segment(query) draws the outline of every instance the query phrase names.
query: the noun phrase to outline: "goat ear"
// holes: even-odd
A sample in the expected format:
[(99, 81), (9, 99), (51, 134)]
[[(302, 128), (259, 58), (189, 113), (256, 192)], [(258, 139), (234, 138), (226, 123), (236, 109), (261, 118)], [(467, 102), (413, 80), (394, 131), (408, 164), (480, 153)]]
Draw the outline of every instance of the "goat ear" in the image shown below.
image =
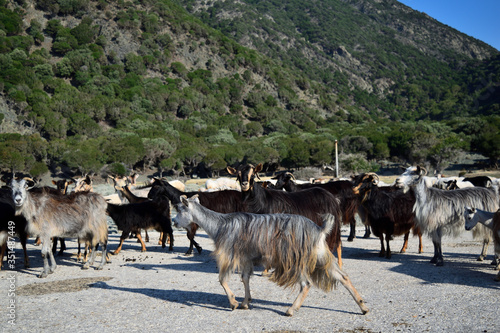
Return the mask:
[(183, 195), (181, 196), (180, 197), (181, 203), (187, 207), (189, 203), (189, 202), (187, 198), (187, 196)]
[(55, 185), (57, 185), (57, 182), (54, 180), (52, 180), (52, 184)]
[(476, 213), (476, 208), (471, 208), (471, 212), (474, 213)]
[(233, 175), (237, 175), (237, 173), (236, 169), (232, 168), (234, 167), (229, 166), (225, 168), (227, 169), (225, 170), (227, 170), (229, 174)]
[(200, 203), (199, 199), (199, 195), (197, 194), (193, 195), (190, 199), (190, 200), (195, 202)]
[(255, 169), (255, 173), (257, 173), (261, 171), (262, 171), (263, 167), (262, 163), (260, 163), (255, 167), (254, 171)]

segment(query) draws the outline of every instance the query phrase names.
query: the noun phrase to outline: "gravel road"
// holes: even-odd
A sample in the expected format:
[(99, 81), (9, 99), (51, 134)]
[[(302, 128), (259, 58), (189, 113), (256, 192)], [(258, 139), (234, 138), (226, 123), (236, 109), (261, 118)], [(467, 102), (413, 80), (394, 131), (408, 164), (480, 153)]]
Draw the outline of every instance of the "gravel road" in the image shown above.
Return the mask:
[[(406, 254), (394, 253), (391, 260), (378, 257), (379, 240), (374, 238), (346, 242), (348, 230), (343, 228), (344, 268), (371, 311), (366, 315), (362, 315), (356, 303), (342, 286), (329, 294), (313, 288), (299, 311), (292, 317), (285, 317), (285, 312), (297, 295), (297, 290), (280, 288), (261, 275), (260, 268), (250, 280), (253, 300), (251, 309), (231, 311), (225, 294), (218, 281), (217, 268), (211, 254), (213, 243), (202, 230), (196, 237), (204, 249), (202, 253), (187, 257), (183, 255), (189, 245), (184, 231), (176, 229), (174, 252), (169, 253), (156, 244), (158, 232), (150, 232), (151, 241), (147, 245), (148, 251), (141, 254), (139, 245), (133, 238), (126, 241), (121, 252), (101, 271), (80, 269), (81, 265), (75, 262), (76, 243), (69, 240), (66, 254), (57, 258), (58, 266), (56, 271), (43, 280), (37, 277), (43, 268), (39, 250), (30, 238), (28, 249), (32, 268), (24, 269), (20, 245), (16, 251), (16, 269), (10, 270), (5, 263), (0, 275), (0, 331), (5, 332), (64, 332), (121, 331), (221, 332), (500, 332), (499, 302), (500, 284), (493, 280), (496, 273), (490, 263), (492, 256), (483, 262), (476, 261), (482, 245), (465, 232), (459, 239), (444, 238), (445, 267), (436, 267), (429, 263), (432, 251), (432, 242), (424, 237), (424, 254), (417, 254), (418, 238), (410, 238), (410, 246)], [(238, 276), (234, 274), (229, 284), (241, 302), (244, 294), (243, 287)], [(110, 247), (113, 251), (118, 245), (119, 234), (114, 232), (110, 237)], [(398, 237), (390, 244), (397, 251), (402, 244), (402, 237)], [(8, 322), (13, 311), (15, 318), (15, 326)], [(359, 227), (358, 234), (362, 234), (363, 229)]]

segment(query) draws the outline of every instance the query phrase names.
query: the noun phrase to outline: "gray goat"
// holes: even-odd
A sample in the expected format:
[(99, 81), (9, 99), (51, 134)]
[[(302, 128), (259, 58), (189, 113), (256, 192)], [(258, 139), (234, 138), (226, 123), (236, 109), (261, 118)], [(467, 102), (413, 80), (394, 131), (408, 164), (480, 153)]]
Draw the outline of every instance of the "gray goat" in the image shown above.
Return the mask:
[[(11, 183), (12, 195), (16, 210), (15, 214), (24, 216), (27, 221), (26, 230), (28, 234), (40, 237), (42, 244), (41, 252), (44, 260), (44, 269), (39, 277), (43, 278), (54, 271), (57, 266), (51, 248), (51, 237), (76, 237), (90, 245), (93, 250), (89, 262), (84, 264), (83, 269), (88, 269), (95, 259), (99, 242), (102, 246), (102, 261), (97, 269), (102, 269), (106, 261), (106, 253), (108, 234), (106, 219), (106, 209), (107, 205), (103, 197), (97, 193), (89, 192), (73, 193), (67, 196), (55, 195), (43, 188), (28, 191), (28, 183), (26, 179), (17, 180), (13, 179)], [(49, 256), (51, 261), (50, 267), (48, 261)]]
[(339, 267), (335, 258), (328, 248), (326, 241), (326, 236), (332, 229), (335, 222), (332, 215), (327, 215), (322, 228), (317, 225), (309, 219), (299, 215), (287, 214), (217, 213), (202, 206), (196, 195), (187, 200), (186, 196), (181, 196), (181, 202), (177, 206), (178, 215), (173, 219), (176, 225), (186, 228), (192, 222), (200, 225), (214, 242), (216, 248), (214, 252), (219, 270), (219, 280), (227, 295), (232, 310), (236, 309), (239, 305), (227, 282), (231, 273), (235, 270), (241, 272), (245, 293), (244, 300), (239, 307), (248, 310), (251, 299), (249, 284), (249, 280), (255, 264), (262, 264), (266, 267), (275, 268), (269, 278), (280, 286), (289, 287), (300, 284), (300, 292), (293, 304), (287, 311), (286, 315), (290, 316), (300, 308), (312, 284), (325, 291), (329, 291), (336, 286), (339, 281), (345, 286), (365, 315), (368, 311), (365, 303), (352, 284), (348, 276)]
[[(434, 256), (430, 261), (438, 266), (443, 266), (443, 258), (441, 244), (441, 240), (442, 236), (449, 235), (456, 237), (465, 230), (464, 207), (466, 206), (475, 207), (490, 211), (496, 211), (499, 207), (499, 199), (497, 189), (480, 188), (476, 187), (452, 190), (453, 191), (443, 190), (427, 186), (424, 177), (426, 170), (418, 166), (408, 168), (396, 181), (396, 185), (403, 186), (407, 191), (411, 185), (414, 189), (416, 200), (413, 209), (415, 216), (416, 225), (424, 232), (430, 235), (432, 239), (434, 247)], [(481, 261), (485, 258), (488, 245), (492, 237), (491, 231), (481, 225), (473, 230), (473, 237), (483, 239), (483, 249), (478, 259)]]

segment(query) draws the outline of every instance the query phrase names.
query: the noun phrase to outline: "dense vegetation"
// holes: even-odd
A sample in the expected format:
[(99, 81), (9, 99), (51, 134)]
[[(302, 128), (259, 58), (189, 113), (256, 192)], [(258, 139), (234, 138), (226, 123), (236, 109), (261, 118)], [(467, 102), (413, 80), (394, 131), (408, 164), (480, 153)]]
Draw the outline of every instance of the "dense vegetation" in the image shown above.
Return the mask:
[[(244, 1), (255, 13), (264, 12), (274, 20), (260, 20), (258, 25), (250, 14), (231, 22), (214, 21), (218, 10), (230, 3), (217, 1), (196, 18), (172, 1), (85, 1), (51, 0), (37, 1), (34, 10), (30, 1), (0, 1), (0, 92), (7, 105), (0, 115), (0, 125), (13, 125), (8, 116), (15, 112), (15, 124), (24, 134), (2, 132), (0, 136), (0, 167), (7, 170), (30, 172), (33, 176), (64, 167), (82, 172), (100, 172), (105, 166), (110, 170), (122, 170), (118, 164), (131, 168), (155, 168), (177, 174), (216, 173), (229, 165), (243, 161), (295, 168), (332, 164), (335, 139), (339, 141), (343, 171), (376, 170), (381, 160), (427, 163), (439, 169), (458, 158), (461, 152), (476, 151), (488, 156), (495, 164), (500, 156), (500, 111), (499, 104), (500, 54), (485, 47), (493, 56), (481, 61), (447, 50), (429, 56), (395, 39), (390, 27), (375, 29), (365, 24), (367, 15), (340, 1), (316, 1), (317, 7), (305, 10), (299, 1)], [(320, 61), (344, 50), (360, 61), (356, 75), (346, 74), (347, 62)], [(253, 50), (237, 42), (253, 34), (253, 27), (268, 33)], [(299, 50), (319, 44), (317, 56), (306, 58)], [(335, 22), (332, 29), (321, 29), (311, 18)], [(285, 36), (296, 43), (293, 48), (283, 48), (286, 39), (277, 36)], [(378, 78), (392, 83), (382, 90), (375, 82)], [(370, 84), (370, 88), (355, 84), (357, 77)], [(293, 30), (286, 22), (295, 21)], [(195, 3), (184, 3), (190, 9)]]

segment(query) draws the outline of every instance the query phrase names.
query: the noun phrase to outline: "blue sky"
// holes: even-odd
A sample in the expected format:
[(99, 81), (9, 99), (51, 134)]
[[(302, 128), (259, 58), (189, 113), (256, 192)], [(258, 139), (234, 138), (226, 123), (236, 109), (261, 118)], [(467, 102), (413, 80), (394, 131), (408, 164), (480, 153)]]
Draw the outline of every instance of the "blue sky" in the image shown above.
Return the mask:
[(418, 11), (423, 12), (437, 20), (457, 30), (482, 41), (500, 50), (500, 0), (397, 0), (400, 2)]

